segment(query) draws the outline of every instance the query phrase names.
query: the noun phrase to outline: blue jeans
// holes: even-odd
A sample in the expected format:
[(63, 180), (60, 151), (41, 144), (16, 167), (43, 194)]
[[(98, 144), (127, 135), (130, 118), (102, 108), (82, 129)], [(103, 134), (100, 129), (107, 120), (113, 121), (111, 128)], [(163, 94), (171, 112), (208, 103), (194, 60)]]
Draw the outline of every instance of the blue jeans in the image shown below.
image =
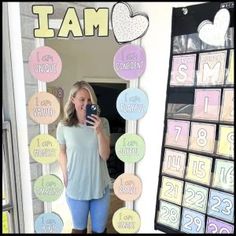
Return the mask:
[(109, 186), (107, 186), (105, 192), (105, 193), (102, 198), (89, 200), (77, 200), (69, 198), (66, 194), (66, 197), (67, 203), (70, 209), (72, 216), (73, 223), (73, 227), (76, 229), (83, 230), (87, 228), (88, 215), (90, 211), (90, 213), (92, 226), (92, 231), (94, 232), (101, 233), (105, 230), (107, 222), (109, 209), (110, 201), (110, 191)]

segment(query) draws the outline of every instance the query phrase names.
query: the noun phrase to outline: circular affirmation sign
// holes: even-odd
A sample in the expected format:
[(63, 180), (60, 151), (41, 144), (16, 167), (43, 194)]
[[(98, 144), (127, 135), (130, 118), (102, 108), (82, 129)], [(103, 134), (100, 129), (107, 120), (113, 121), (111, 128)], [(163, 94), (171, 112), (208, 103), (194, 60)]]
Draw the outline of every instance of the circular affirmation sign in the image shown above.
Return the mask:
[(144, 49), (140, 46), (129, 44), (119, 48), (114, 57), (113, 62), (113, 66), (115, 71), (119, 77), (125, 80), (131, 80), (136, 79), (141, 76), (144, 72), (146, 67), (146, 55)]
[(38, 92), (31, 97), (28, 103), (28, 110), (30, 118), (34, 121), (40, 124), (50, 124), (54, 122), (59, 116), (60, 112), (60, 105), (56, 97), (53, 95), (49, 93), (45, 92)]
[(115, 150), (116, 154), (120, 160), (126, 163), (134, 163), (139, 161), (144, 157), (145, 151), (145, 144), (143, 138), (135, 134), (125, 133), (118, 139), (115, 145)]
[(38, 216), (35, 221), (35, 229), (36, 233), (61, 233), (63, 229), (64, 224), (61, 218), (58, 214), (54, 213), (43, 213)]
[(62, 62), (60, 57), (57, 52), (53, 49), (49, 47), (45, 46), (37, 48), (33, 50), (29, 58), (29, 70), (33, 77), (41, 81), (46, 82), (50, 82), (55, 80), (60, 76), (62, 69)]
[(124, 173), (119, 176), (116, 179), (113, 186), (115, 195), (120, 199), (124, 201), (133, 201), (137, 199), (141, 194), (142, 190), (142, 184), (140, 178), (132, 174), (130, 174)]
[(46, 176), (42, 176), (37, 179), (34, 184), (34, 192), (38, 199), (45, 202), (52, 202), (58, 199), (61, 195), (63, 191), (64, 187), (62, 181), (57, 176), (53, 175), (44, 175)]
[(113, 216), (112, 221), (113, 226), (118, 233), (137, 233), (140, 227), (141, 223), (140, 217), (139, 217), (138, 213), (130, 209), (123, 207), (125, 208), (121, 208), (116, 211)]
[(128, 88), (121, 92), (118, 97), (116, 103), (116, 107), (118, 111), (118, 112), (124, 119), (129, 120), (137, 120), (141, 118), (146, 114), (148, 107), (148, 98), (146, 94), (141, 90), (136, 88)]
[(40, 134), (33, 138), (30, 144), (30, 153), (33, 159), (38, 162), (42, 164), (50, 164), (56, 161), (59, 155), (59, 151), (60, 151), (59, 145), (57, 141), (53, 136), (46, 134)]

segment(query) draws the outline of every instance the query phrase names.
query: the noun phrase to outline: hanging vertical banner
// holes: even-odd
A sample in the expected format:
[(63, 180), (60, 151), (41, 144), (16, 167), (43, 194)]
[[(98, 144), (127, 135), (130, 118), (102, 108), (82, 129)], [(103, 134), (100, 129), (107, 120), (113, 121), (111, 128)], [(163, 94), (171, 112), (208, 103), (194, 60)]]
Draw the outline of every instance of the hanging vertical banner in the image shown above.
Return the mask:
[(157, 186), (156, 208), (154, 228), (166, 233), (196, 234), (219, 233), (217, 234), (234, 233), (234, 111), (234, 45), (230, 42), (233, 40), (234, 24), (233, 17), (234, 5), (230, 3), (211, 2), (182, 8), (173, 8), (172, 23), (170, 65), (167, 88), (166, 106), (161, 156), (156, 157), (161, 160)]

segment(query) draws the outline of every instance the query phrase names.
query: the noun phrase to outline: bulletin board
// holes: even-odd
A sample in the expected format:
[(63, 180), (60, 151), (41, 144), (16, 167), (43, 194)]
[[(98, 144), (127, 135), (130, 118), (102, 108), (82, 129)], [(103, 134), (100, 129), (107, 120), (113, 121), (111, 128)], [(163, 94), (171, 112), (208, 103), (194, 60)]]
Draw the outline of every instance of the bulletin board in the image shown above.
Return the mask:
[[(162, 148), (160, 159), (160, 169), (158, 179), (155, 217), (154, 222), (154, 229), (169, 233), (234, 233), (234, 109), (234, 25), (233, 21), (234, 3), (211, 2), (183, 8), (173, 8), (170, 62), (167, 90)], [(214, 28), (218, 24), (227, 24), (225, 16), (218, 14), (221, 9), (226, 9), (229, 14), (229, 23), (224, 38), (223, 44), (213, 45), (215, 38), (209, 39), (213, 42), (205, 41), (200, 36), (199, 26), (204, 21), (213, 22)]]

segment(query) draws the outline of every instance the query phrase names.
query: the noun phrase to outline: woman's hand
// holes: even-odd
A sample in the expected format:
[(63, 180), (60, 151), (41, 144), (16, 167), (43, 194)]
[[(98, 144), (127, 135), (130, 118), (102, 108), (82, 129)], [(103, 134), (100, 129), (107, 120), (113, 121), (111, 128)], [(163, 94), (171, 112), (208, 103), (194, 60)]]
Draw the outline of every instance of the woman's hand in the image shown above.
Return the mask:
[(90, 121), (91, 120), (86, 120), (86, 122), (92, 125), (92, 126), (95, 130), (98, 135), (102, 130), (102, 125), (101, 118), (99, 116), (92, 114), (92, 115), (87, 117), (92, 120)]

